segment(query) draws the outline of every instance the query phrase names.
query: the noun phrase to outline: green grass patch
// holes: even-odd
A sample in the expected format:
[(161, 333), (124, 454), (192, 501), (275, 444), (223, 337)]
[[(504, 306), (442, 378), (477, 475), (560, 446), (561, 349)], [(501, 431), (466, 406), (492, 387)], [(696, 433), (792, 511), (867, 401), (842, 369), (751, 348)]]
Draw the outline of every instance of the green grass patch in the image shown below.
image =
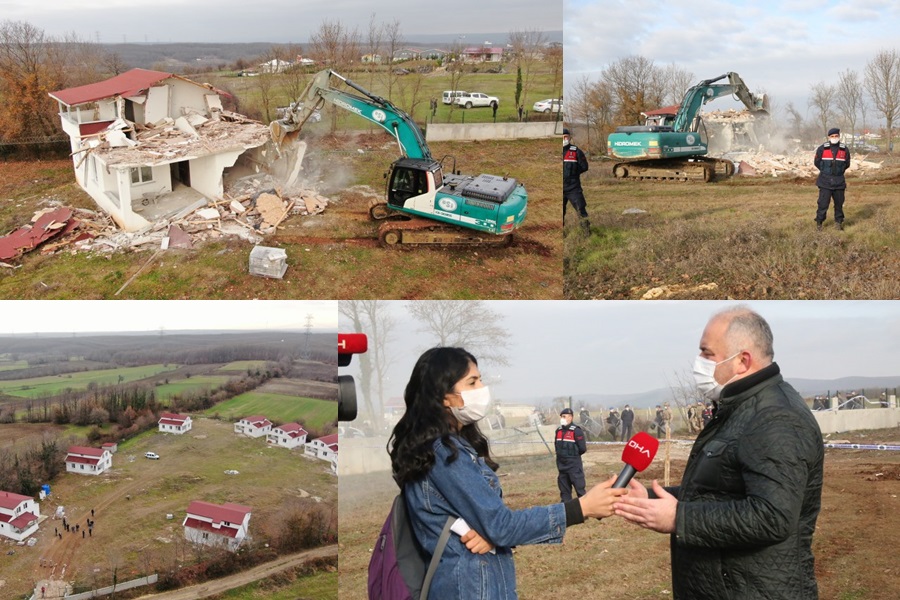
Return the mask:
[(299, 578), (287, 584), (280, 584), (276, 581), (258, 581), (217, 596), (220, 600), (331, 600), (336, 600), (338, 596), (338, 572), (323, 572)]
[(23, 369), (28, 367), (28, 362), (23, 360), (19, 360), (17, 361), (0, 361), (0, 371), (6, 371), (10, 370)]
[(313, 428), (319, 428), (328, 423), (334, 422), (337, 418), (337, 403), (323, 400), (278, 394), (254, 392), (249, 392), (220, 403), (204, 412), (208, 415), (218, 414), (223, 418), (234, 421), (246, 416), (257, 414), (263, 415), (273, 422), (302, 422), (307, 426)]
[(68, 388), (75, 390), (82, 390), (87, 388), (90, 383), (104, 384), (129, 383), (176, 369), (177, 365), (162, 365), (158, 364), (136, 367), (126, 367), (115, 369), (96, 370), (27, 379), (4, 381), (0, 382), (0, 392), (8, 395), (26, 398), (33, 398), (47, 395), (52, 396)]

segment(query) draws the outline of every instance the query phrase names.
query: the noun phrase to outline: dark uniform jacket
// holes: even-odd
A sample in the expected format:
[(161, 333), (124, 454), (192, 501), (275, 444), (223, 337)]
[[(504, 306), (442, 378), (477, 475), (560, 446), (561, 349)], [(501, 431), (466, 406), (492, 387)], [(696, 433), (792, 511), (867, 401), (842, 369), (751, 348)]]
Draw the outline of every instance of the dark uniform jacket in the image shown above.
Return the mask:
[(563, 192), (577, 191), (581, 191), (580, 175), (588, 170), (589, 166), (586, 158), (582, 150), (578, 148), (573, 143), (563, 147)]
[(828, 189), (846, 189), (846, 184), (844, 173), (849, 166), (851, 157), (849, 150), (844, 143), (832, 144), (830, 142), (817, 147), (814, 164), (820, 171), (817, 180), (817, 187)]
[(681, 484), (668, 490), (678, 498), (675, 533), (671, 537), (673, 597), (682, 600), (766, 599), (811, 600), (818, 597), (811, 543), (821, 500), (824, 452), (821, 432), (811, 412), (797, 392), (784, 381), (775, 362), (759, 372), (725, 386), (713, 419), (700, 433), (692, 449)]
[(558, 427), (555, 434), (555, 443), (557, 466), (559, 470), (565, 470), (571, 468), (582, 468), (581, 455), (586, 452), (586, 441), (582, 429), (573, 423), (573, 424)]

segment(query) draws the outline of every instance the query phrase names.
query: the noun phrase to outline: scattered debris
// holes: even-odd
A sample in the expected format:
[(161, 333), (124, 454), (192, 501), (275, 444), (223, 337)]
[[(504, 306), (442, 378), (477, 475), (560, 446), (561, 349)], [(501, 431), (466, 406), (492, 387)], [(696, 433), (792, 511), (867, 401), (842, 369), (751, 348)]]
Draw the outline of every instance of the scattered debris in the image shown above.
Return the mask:
[(286, 250), (279, 248), (274, 248), (262, 246), (255, 246), (250, 254), (249, 265), (249, 270), (250, 274), (273, 278), (281, 279), (286, 271)]
[(5, 260), (16, 258), (51, 239), (65, 236), (75, 230), (79, 225), (79, 221), (75, 219), (73, 210), (65, 207), (38, 211), (32, 219), (33, 225), (26, 225), (1, 238), (0, 239), (0, 259)]
[(238, 475), (239, 473), (239, 471), (231, 469), (224, 471), (224, 474), (231, 475)]
[[(818, 176), (818, 169), (813, 165), (814, 151), (798, 151), (788, 154), (778, 154), (763, 150), (754, 152), (731, 153), (725, 156), (732, 159), (738, 165), (737, 170), (738, 174), (746, 176), (767, 176), (774, 177), (789, 176), (814, 178)], [(851, 165), (847, 169), (847, 173), (863, 174), (868, 171), (880, 169), (883, 163), (868, 160), (866, 154), (860, 157), (851, 155)]]
[(622, 213), (623, 215), (642, 214), (648, 214), (648, 211), (642, 209), (636, 208), (627, 208), (629, 209), (625, 209)]
[(663, 297), (667, 298), (677, 294), (701, 291), (709, 291), (718, 289), (718, 285), (714, 282), (706, 284), (701, 284), (694, 286), (689, 286), (680, 284), (666, 285), (650, 289), (642, 295), (641, 299), (646, 300), (655, 299)]

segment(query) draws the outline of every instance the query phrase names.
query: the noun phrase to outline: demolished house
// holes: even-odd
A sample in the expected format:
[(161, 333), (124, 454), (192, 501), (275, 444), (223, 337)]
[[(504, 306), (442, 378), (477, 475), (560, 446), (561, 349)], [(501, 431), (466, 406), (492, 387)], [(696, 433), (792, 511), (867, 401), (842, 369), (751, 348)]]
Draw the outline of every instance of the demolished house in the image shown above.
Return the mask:
[(77, 183), (126, 231), (140, 230), (165, 217), (222, 197), (227, 174), (246, 152), (248, 165), (255, 162), (249, 151), (262, 148), (270, 139), (267, 126), (223, 109), (221, 97), (224, 92), (170, 73), (141, 69), (132, 70), (98, 83), (51, 92), (50, 96), (58, 101), (63, 129), (70, 137), (73, 162)]

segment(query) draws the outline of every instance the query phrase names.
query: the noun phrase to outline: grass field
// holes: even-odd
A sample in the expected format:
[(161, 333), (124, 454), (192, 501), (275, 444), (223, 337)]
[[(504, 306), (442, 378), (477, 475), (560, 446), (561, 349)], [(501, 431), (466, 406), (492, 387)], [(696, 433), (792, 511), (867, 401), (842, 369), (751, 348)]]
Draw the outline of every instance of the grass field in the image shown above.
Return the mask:
[[(820, 599), (896, 600), (896, 558), (891, 551), (900, 522), (896, 496), (900, 469), (900, 458), (897, 453), (856, 450), (826, 450), (825, 472), (822, 505), (813, 542)], [(521, 546), (514, 550), (519, 598), (529, 599), (555, 597), (613, 600), (642, 600), (671, 597), (669, 537), (633, 526), (616, 517), (571, 527), (561, 545)], [(388, 472), (340, 477), (340, 597), (344, 600), (366, 599), (366, 569), (373, 546), (397, 489)], [(552, 456), (500, 458), (500, 477), (506, 502), (513, 510), (558, 502), (557, 471)], [(621, 447), (591, 446), (584, 456), (588, 484), (597, 483), (621, 470)], [(896, 428), (847, 434), (845, 438), (866, 443), (894, 443), (900, 433)], [(676, 446), (672, 451), (672, 483), (678, 483), (691, 446)], [(653, 464), (636, 478), (643, 483), (663, 478), (663, 447)], [(342, 445), (342, 460), (349, 455), (351, 439)]]
[(236, 421), (245, 416), (260, 414), (272, 421), (282, 423), (302, 421), (308, 427), (319, 429), (324, 425), (337, 420), (337, 403), (323, 400), (254, 391), (234, 397), (207, 410), (204, 414), (211, 415), (217, 414), (222, 418), (231, 421)]
[(157, 399), (162, 401), (167, 400), (174, 395), (203, 390), (209, 390), (220, 386), (227, 382), (231, 377), (223, 375), (222, 376), (210, 375), (199, 375), (189, 378), (155, 386), (154, 390)]
[(27, 368), (28, 366), (27, 361), (21, 360), (16, 361), (6, 360), (2, 360), (0, 363), (0, 371), (4, 371), (11, 370)]
[[(60, 564), (67, 564), (66, 579), (108, 585), (115, 567), (120, 581), (172, 564), (173, 559), (188, 565), (197, 557), (183, 541), (182, 523), (187, 505), (194, 499), (219, 503), (230, 501), (254, 507), (249, 533), (259, 536), (276, 524), (280, 507), (289, 499), (307, 505), (337, 506), (337, 481), (324, 461), (307, 459), (299, 452), (268, 448), (264, 441), (235, 436), (229, 423), (197, 417), (192, 431), (184, 435), (161, 434), (153, 430), (120, 444), (111, 472), (97, 477), (64, 473), (53, 485), (53, 495), (41, 504), (41, 514), (52, 515), (57, 505), (64, 505), (70, 521), (84, 523), (92, 508), (96, 510), (94, 535), (83, 540), (79, 534), (65, 534), (62, 540), (54, 539), (54, 528), (60, 521), (45, 521), (36, 535), (36, 546), (17, 548), (15, 555), (0, 555), (0, 579), (5, 580), (4, 597), (17, 597), (29, 589), (31, 582), (49, 575), (49, 570), (38, 565), (41, 558)], [(143, 453), (152, 450), (162, 457), (157, 461), (144, 460)], [(239, 471), (239, 475), (225, 475), (226, 468)]]
[[(817, 193), (814, 180), (795, 178), (737, 178), (711, 183), (660, 183), (619, 181), (608, 176), (608, 164), (597, 160), (583, 182), (592, 228), (590, 237), (582, 235), (573, 219), (567, 224), (565, 246), (565, 297), (572, 299), (623, 299), (658, 298), (681, 299), (892, 299), (900, 297), (900, 204), (900, 161), (886, 159), (884, 169), (862, 177), (848, 177), (845, 231), (837, 231), (830, 219), (822, 232), (817, 232), (814, 221)], [(648, 211), (642, 214), (622, 214), (629, 207)]]
[(328, 572), (299, 578), (289, 584), (281, 585), (273, 581), (264, 581), (251, 584), (217, 596), (215, 600), (338, 600), (338, 572)]
[(137, 367), (128, 367), (71, 373), (57, 376), (51, 376), (28, 379), (4, 381), (0, 382), (0, 392), (8, 395), (26, 398), (34, 398), (46, 395), (54, 395), (68, 388), (75, 390), (82, 390), (87, 388), (90, 383), (103, 384), (128, 383), (146, 378), (178, 368), (174, 365), (149, 365)]

